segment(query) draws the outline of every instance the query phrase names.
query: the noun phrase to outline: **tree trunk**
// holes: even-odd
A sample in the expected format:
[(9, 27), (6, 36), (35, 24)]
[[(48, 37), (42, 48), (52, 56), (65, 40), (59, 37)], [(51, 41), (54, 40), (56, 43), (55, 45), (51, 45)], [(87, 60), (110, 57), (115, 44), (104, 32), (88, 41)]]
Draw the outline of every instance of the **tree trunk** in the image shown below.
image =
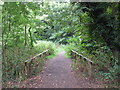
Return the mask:
[[(8, 33), (5, 41), (4, 42), (4, 48), (6, 49), (7, 42), (8, 40), (9, 34), (11, 30), (11, 26), (10, 22), (11, 24), (10, 20), (10, 16), (9, 15), (9, 19), (7, 23), (8, 23)], [(4, 28), (5, 30), (5, 27)]]
[(31, 27), (28, 29), (30, 37), (30, 42), (32, 48), (33, 46), (33, 40), (31, 31)]
[(25, 24), (25, 41), (24, 45), (26, 48), (27, 44), (27, 28)]

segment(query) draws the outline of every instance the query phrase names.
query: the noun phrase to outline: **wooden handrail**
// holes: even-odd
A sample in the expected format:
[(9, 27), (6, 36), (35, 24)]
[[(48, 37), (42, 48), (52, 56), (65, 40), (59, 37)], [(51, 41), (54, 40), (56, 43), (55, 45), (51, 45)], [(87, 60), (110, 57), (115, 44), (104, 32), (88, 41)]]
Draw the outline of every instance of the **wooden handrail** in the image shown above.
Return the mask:
[(92, 66), (91, 66), (93, 63), (94, 62), (89, 59), (85, 57), (81, 54), (80, 54), (77, 52), (73, 50), (70, 51), (78, 55), (84, 59), (84, 60), (88, 61), (89, 69), (88, 70), (90, 78), (92, 75)]
[[(48, 55), (50, 53), (48, 51), (50, 50), (48, 49), (39, 54), (31, 58), (20, 63), (20, 67), (18, 67), (22, 69), (18, 70), (17, 69), (13, 71), (18, 74), (16, 74), (17, 76), (16, 77), (18, 78), (21, 72), (21, 76), (22, 75), (24, 79), (29, 76), (33, 73), (33, 68), (34, 70), (33, 63), (35, 66), (38, 65), (39, 62), (36, 62), (35, 59), (39, 56), (43, 57), (42, 58)], [(15, 68), (18, 64), (14, 64), (9, 70), (7, 70), (8, 73), (11, 69), (12, 71), (12, 68)], [(43, 56), (41, 55), (46, 54)], [(42, 60), (42, 59), (41, 58), (41, 60)], [(38, 59), (38, 61), (39, 61), (39, 60)]]
[[(25, 67), (25, 68), (21, 70), (23, 70), (22, 73), (24, 72), (24, 75), (28, 76), (32, 73), (33, 67), (32, 68), (33, 64), (34, 62), (35, 64), (34, 60), (39, 56), (43, 57), (42, 56), (43, 54), (47, 54), (47, 53), (49, 49), (46, 50), (39, 54), (29, 59), (24, 61), (23, 64), (24, 62), (23, 67)], [(37, 64), (36, 63), (36, 65), (37, 65)]]
[(94, 62), (89, 59), (85, 57), (81, 54), (80, 54), (77, 52), (73, 50), (70, 50), (80, 56), (86, 60), (92, 63)]
[(40, 56), (48, 51), (50, 49), (48, 49), (39, 54), (27, 60), (24, 61), (27, 62), (32, 60), (38, 57), (39, 56)]

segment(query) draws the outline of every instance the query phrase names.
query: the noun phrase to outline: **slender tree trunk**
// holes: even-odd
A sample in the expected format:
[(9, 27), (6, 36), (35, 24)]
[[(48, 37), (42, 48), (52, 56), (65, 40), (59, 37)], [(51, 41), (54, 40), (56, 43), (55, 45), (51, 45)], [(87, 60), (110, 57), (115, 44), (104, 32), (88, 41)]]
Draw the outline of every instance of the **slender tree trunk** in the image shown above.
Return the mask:
[(25, 24), (25, 41), (24, 45), (26, 48), (27, 44), (27, 28)]
[(33, 40), (31, 31), (31, 27), (28, 29), (30, 37), (30, 42), (32, 48), (33, 46)]
[[(2, 59), (4, 59), (4, 51), (5, 53), (4, 46), (4, 36), (5, 26), (3, 23), (2, 27)], [(5, 20), (5, 19), (2, 19), (2, 21), (4, 24)]]
[(8, 25), (8, 32), (4, 45), (5, 50), (6, 48), (7, 43), (9, 35), (9, 34), (11, 30), (11, 26), (10, 22), (11, 24), (10, 17), (11, 16), (7, 16), (9, 17), (8, 23), (7, 21)]
[[(3, 59), (4, 49), (4, 39), (3, 32), (4, 30), (3, 29), (5, 28), (4, 24), (0, 25), (2, 26), (2, 33), (1, 31), (2, 35), (2, 57)], [(6, 16), (2, 15), (2, 19), (1, 17), (2, 21), (3, 24), (5, 21), (4, 17)], [(4, 13), (5, 9), (6, 8), (2, 9), (4, 11), (1, 13)]]

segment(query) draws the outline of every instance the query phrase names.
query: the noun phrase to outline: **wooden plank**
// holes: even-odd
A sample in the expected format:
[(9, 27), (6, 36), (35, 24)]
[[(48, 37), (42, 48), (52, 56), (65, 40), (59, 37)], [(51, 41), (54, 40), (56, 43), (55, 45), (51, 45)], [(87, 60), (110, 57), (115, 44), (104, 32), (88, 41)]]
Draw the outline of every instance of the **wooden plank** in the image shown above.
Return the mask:
[(48, 49), (39, 54), (35, 56), (34, 57), (27, 60), (25, 62), (31, 61), (33, 59), (38, 58), (36, 57), (40, 56), (48, 51), (50, 49)]
[(71, 51), (74, 53), (75, 53), (83, 58), (88, 61), (92, 63), (94, 62), (89, 59), (85, 57), (81, 54), (80, 54), (77, 52), (73, 50)]
[(88, 66), (89, 64), (88, 69), (89, 75), (91, 78), (92, 74), (92, 67), (90, 62), (88, 62)]

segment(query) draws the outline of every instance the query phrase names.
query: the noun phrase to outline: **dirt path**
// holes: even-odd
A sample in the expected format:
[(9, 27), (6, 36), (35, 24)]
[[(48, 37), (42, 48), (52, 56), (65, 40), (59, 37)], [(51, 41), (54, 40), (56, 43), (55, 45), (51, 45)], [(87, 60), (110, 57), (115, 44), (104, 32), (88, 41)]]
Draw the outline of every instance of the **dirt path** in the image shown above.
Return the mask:
[(92, 82), (88, 80), (89, 79), (83, 78), (84, 77), (78, 79), (74, 74), (71, 69), (71, 63), (72, 63), (70, 59), (68, 59), (64, 56), (65, 52), (63, 51), (64, 52), (60, 52), (57, 56), (52, 59), (48, 60), (45, 66), (43, 71), (41, 72), (39, 76), (38, 76), (33, 79), (29, 80), (28, 84), (27, 82), (27, 87), (32, 88), (96, 88), (101, 86), (99, 85), (94, 83), (90, 83)]

